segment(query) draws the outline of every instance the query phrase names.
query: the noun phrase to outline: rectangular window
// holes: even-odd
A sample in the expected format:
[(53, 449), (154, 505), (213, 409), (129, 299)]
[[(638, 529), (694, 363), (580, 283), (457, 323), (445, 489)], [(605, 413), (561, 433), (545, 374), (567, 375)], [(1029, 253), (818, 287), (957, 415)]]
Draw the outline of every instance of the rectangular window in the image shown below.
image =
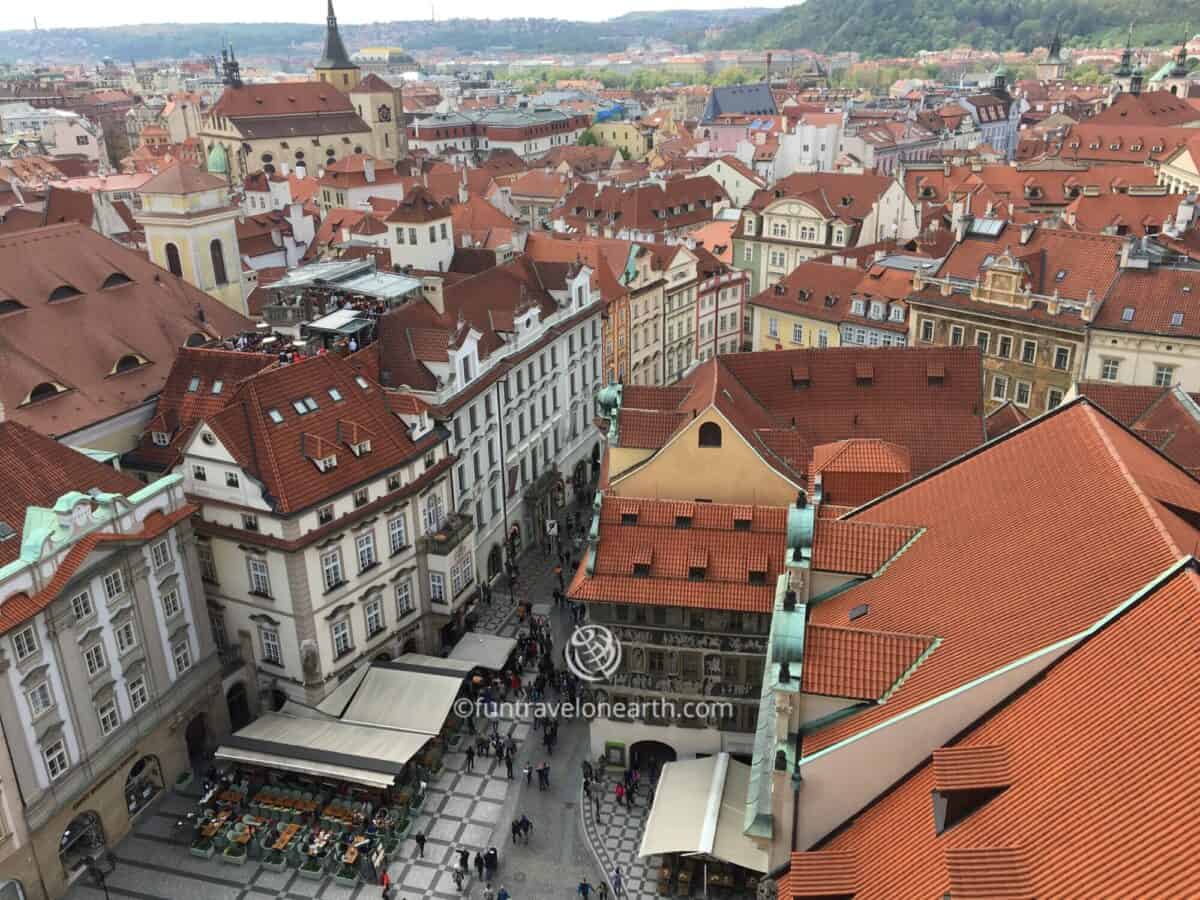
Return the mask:
[(387, 476), (386, 489), (390, 492), (398, 490), (402, 485), (402, 476), (398, 473), (394, 473)]
[(194, 480), (203, 482), (207, 480), (206, 471), (204, 465), (194, 464), (192, 468), (192, 474)]
[(430, 596), (432, 602), (445, 603), (445, 579), (443, 574), (438, 572), (430, 572)]
[(317, 513), (318, 525), (325, 525), (332, 521), (334, 516), (334, 508), (332, 504), (328, 504), (318, 508)]
[(43, 753), (50, 781), (56, 780), (64, 774), (69, 767), (69, 760), (66, 750), (64, 741), (60, 739), (43, 749)]
[(110, 700), (99, 707), (98, 714), (102, 735), (106, 736), (116, 730), (120, 723), (120, 717), (115, 700)]
[(933, 320), (926, 319), (921, 321), (921, 340), (924, 342), (933, 342), (935, 334), (935, 324)]
[(792, 342), (798, 344), (802, 343), (803, 339), (803, 326), (797, 323), (792, 325)]
[(1120, 360), (1108, 358), (1102, 360), (1101, 373), (1102, 380), (1109, 381), (1117, 381), (1119, 376)]
[(821, 329), (818, 334), (818, 349), (824, 349), (828, 347), (828, 331), (825, 329)]
[(103, 583), (107, 600), (111, 602), (122, 595), (125, 589), (121, 570), (114, 570), (103, 577)]
[(374, 637), (385, 629), (385, 623), (382, 602), (377, 599), (368, 602), (365, 606), (365, 617), (366, 629), (368, 638)]
[(137, 638), (136, 631), (132, 623), (128, 621), (115, 628), (115, 636), (118, 652), (122, 655), (137, 646)]
[(1050, 388), (1047, 392), (1047, 410), (1051, 410), (1062, 404), (1063, 391), (1055, 388)]
[(1158, 387), (1171, 387), (1174, 381), (1174, 366), (1160, 364), (1155, 366), (1154, 385)]
[(778, 319), (769, 316), (768, 321), (768, 325), (767, 332), (768, 336), (773, 338), (778, 337)]
[(89, 677), (93, 677), (102, 671), (106, 668), (106, 662), (103, 648), (100, 643), (95, 643), (88, 647), (84, 652), (85, 667)]
[(173, 657), (176, 669), (177, 676), (181, 676), (191, 668), (192, 663), (191, 648), (186, 638), (173, 646)]
[(377, 562), (375, 541), (373, 532), (369, 531), (357, 536), (355, 540), (359, 569), (360, 573), (370, 568)]
[(749, 244), (745, 244), (743, 247), (743, 262), (751, 262), (753, 259), (753, 245)]
[(1007, 359), (1011, 357), (1012, 349), (1012, 337), (1007, 335), (1001, 335), (998, 340), (997, 345), (997, 356)]
[(1024, 340), (1021, 346), (1021, 360), (1024, 364), (1031, 365), (1036, 364), (1037, 345), (1035, 341)]
[(1016, 389), (1014, 401), (1018, 406), (1024, 407), (1028, 406), (1030, 401), (1032, 388), (1029, 382), (1018, 381), (1016, 385)]
[(962, 346), (964, 339), (964, 331), (962, 327), (957, 325), (952, 325), (950, 333), (950, 346)]
[(233, 472), (227, 472), (225, 478), (227, 487), (236, 488), (239, 486), (239, 478), (237, 474)]
[(1070, 362), (1070, 348), (1062, 346), (1055, 347), (1053, 366), (1055, 369), (1063, 371), (1067, 370)]
[(992, 399), (999, 400), (1003, 400), (1007, 399), (1008, 393), (1008, 377), (1003, 375), (994, 375), (992, 385)]
[(282, 650), (278, 630), (272, 626), (262, 625), (259, 630), (262, 657), (264, 661), (277, 665), (282, 665)]
[(412, 598), (411, 583), (410, 579), (406, 579), (397, 584), (395, 589), (397, 612), (398, 618), (402, 618), (415, 610), (415, 606)]
[(356, 489), (353, 493), (353, 501), (356, 508), (367, 504), (369, 500), (369, 489), (366, 487)]
[(256, 514), (251, 514), (243, 513), (241, 516), (243, 530), (257, 532), (259, 528), (258, 522), (258, 518)]
[(79, 622), (88, 618), (94, 613), (94, 607), (90, 597), (90, 592), (85, 590), (71, 598), (71, 605), (75, 620)]
[(47, 681), (42, 681), (29, 690), (26, 694), (32, 717), (36, 719), (54, 706), (53, 694)]
[(394, 555), (399, 552), (407, 546), (406, 524), (402, 514), (388, 521), (388, 529), (390, 553)]
[(976, 336), (976, 341), (981, 353), (986, 355), (988, 353), (990, 344), (990, 333), (983, 331), (977, 331)]
[(207, 544), (197, 544), (197, 551), (202, 577), (205, 581), (217, 582), (217, 573), (215, 563), (212, 552), (211, 546)]
[(267, 597), (271, 596), (268, 566), (265, 558), (254, 556), (248, 556), (247, 560), (250, 588), (251, 593)]
[(151, 552), (153, 568), (157, 571), (170, 564), (171, 560), (169, 545), (167, 540), (161, 540), (152, 545)]
[(136, 712), (148, 703), (148, 692), (145, 677), (140, 676), (129, 683), (128, 689), (131, 711)]
[(321, 555), (320, 559), (323, 575), (325, 590), (330, 591), (341, 585), (344, 581), (340, 550), (336, 548), (326, 553)]
[(470, 557), (465, 557), (459, 563), (452, 565), (451, 572), (451, 580), (452, 596), (457, 596), (468, 586), (474, 581), (474, 573)]
[(350, 624), (346, 617), (332, 624), (331, 631), (335, 659), (340, 657), (353, 650), (352, 636)]

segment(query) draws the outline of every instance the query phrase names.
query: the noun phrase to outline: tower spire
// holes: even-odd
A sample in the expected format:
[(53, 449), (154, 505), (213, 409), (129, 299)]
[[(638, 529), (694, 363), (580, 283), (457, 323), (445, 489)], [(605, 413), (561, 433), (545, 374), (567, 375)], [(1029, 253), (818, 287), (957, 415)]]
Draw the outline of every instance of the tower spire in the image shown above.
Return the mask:
[(327, 27), (322, 57), (315, 66), (316, 70), (329, 69), (352, 69), (356, 68), (354, 64), (350, 59), (340, 34), (332, 0), (327, 1)]

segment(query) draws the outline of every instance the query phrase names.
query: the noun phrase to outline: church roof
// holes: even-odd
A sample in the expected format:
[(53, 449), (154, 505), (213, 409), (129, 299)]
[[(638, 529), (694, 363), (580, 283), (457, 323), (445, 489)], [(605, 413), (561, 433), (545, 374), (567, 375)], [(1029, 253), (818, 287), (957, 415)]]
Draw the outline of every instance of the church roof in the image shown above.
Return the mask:
[(334, 10), (332, 0), (328, 0), (327, 27), (322, 57), (315, 65), (314, 69), (350, 69), (357, 68), (350, 59), (340, 35)]

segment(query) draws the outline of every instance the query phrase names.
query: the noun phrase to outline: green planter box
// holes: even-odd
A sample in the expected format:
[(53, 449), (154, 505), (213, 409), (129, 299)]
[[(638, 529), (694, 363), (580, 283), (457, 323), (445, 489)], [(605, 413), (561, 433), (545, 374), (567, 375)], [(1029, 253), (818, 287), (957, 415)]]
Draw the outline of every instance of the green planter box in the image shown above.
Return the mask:
[(221, 853), (221, 861), (227, 864), (234, 865), (244, 865), (247, 859), (247, 854), (244, 846), (238, 845), (230, 845)]
[(205, 839), (191, 843), (190, 851), (191, 855), (208, 860), (212, 858), (215, 852), (215, 847), (210, 839)]
[(336, 883), (345, 887), (355, 887), (359, 882), (357, 870), (350, 866), (342, 864), (333, 878)]
[(310, 880), (318, 881), (324, 878), (325, 874), (324, 870), (323, 861), (309, 859), (298, 870), (299, 876)]
[(276, 872), (281, 872), (285, 870), (287, 865), (286, 857), (282, 852), (271, 850), (263, 860), (263, 866), (266, 868)]

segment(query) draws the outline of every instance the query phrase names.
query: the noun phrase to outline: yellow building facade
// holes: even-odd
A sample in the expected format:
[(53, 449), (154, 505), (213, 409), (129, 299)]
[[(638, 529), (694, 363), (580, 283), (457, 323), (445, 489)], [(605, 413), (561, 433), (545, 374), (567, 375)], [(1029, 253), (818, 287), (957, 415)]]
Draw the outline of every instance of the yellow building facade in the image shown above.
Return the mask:
[(636, 123), (625, 121), (614, 121), (595, 124), (591, 126), (590, 131), (601, 145), (610, 146), (629, 154), (630, 159), (640, 161), (649, 153), (652, 145), (652, 132)]

